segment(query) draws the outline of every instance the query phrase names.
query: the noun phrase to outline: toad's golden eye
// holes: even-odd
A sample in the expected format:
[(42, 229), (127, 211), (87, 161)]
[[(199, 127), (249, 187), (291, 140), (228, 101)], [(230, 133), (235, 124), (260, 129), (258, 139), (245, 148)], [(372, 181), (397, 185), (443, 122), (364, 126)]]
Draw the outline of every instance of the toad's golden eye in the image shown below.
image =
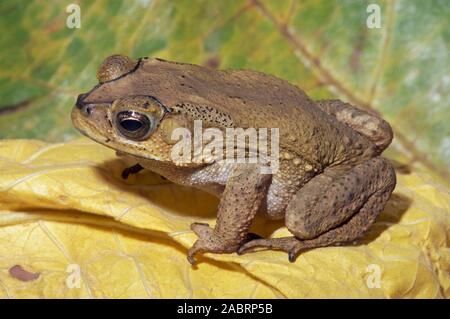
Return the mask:
[(116, 126), (119, 132), (125, 137), (135, 140), (142, 140), (149, 136), (149, 134), (154, 130), (154, 126), (150, 119), (146, 115), (133, 111), (121, 111), (116, 116)]

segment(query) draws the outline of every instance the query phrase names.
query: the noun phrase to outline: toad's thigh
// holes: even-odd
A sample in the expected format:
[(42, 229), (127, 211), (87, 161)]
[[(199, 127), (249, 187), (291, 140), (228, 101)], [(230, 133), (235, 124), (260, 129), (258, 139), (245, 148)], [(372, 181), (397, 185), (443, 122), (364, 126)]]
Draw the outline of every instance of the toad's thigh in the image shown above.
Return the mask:
[[(376, 157), (350, 168), (338, 166), (326, 169), (324, 173), (313, 178), (293, 196), (286, 209), (286, 226), (295, 236), (301, 239), (309, 239), (314, 238), (344, 223), (360, 210), (373, 194), (386, 192), (390, 194), (395, 186), (395, 173), (391, 164), (385, 159), (381, 157)], [(385, 206), (378, 204), (373, 213), (377, 215)]]

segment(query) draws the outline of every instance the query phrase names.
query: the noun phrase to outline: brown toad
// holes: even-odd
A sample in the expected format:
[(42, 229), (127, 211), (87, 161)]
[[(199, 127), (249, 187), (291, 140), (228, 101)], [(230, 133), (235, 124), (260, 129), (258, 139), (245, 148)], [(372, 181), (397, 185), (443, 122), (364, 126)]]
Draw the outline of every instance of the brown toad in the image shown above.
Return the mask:
[[(221, 198), (218, 210), (217, 223), (213, 229), (206, 224), (194, 223), (190, 228), (200, 237), (188, 252), (188, 259), (193, 264), (195, 254), (200, 252), (227, 253), (244, 253), (259, 247), (288, 251), (290, 261), (294, 261), (301, 251), (317, 247), (337, 245), (350, 242), (361, 236), (368, 230), (384, 207), (395, 186), (396, 178), (392, 165), (379, 155), (392, 141), (393, 135), (390, 125), (377, 116), (338, 100), (312, 101), (301, 89), (278, 78), (249, 70), (227, 70), (219, 71), (195, 65), (171, 62), (152, 58), (144, 58), (134, 61), (125, 56), (115, 55), (106, 59), (97, 72), (99, 83), (89, 92), (79, 96), (72, 113), (73, 123), (78, 130), (94, 140), (118, 151), (119, 155), (134, 159), (138, 164), (124, 172), (124, 176), (144, 168), (155, 172), (178, 184), (189, 185), (212, 193)], [(228, 128), (277, 128), (279, 133), (279, 169), (272, 174), (262, 174), (260, 163), (229, 163), (219, 158), (206, 162), (179, 163), (172, 159), (171, 152), (174, 145), (172, 135), (177, 128), (186, 128), (192, 132), (195, 120), (201, 120), (204, 128), (215, 128), (223, 132)], [(274, 239), (256, 239), (249, 234), (251, 223), (257, 213), (271, 219), (285, 219), (285, 225), (294, 236)]]

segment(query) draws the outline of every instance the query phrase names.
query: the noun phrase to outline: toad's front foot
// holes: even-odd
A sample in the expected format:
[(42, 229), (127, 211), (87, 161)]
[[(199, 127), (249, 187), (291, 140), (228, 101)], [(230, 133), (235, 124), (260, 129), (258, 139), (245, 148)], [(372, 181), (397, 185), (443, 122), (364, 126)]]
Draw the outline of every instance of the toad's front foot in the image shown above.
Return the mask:
[(200, 237), (188, 251), (188, 260), (192, 265), (196, 262), (194, 257), (198, 253), (210, 252), (215, 253), (234, 253), (245, 242), (253, 236), (248, 233), (252, 222), (266, 194), (268, 185), (271, 180), (271, 175), (267, 174), (261, 174), (259, 166), (254, 164), (240, 164), (232, 169), (231, 176), (229, 177), (218, 208), (218, 215), (217, 222), (214, 229), (210, 228), (208, 224), (195, 223), (191, 225), (191, 229)]
[[(199, 238), (189, 250), (187, 260), (193, 265), (196, 263), (195, 256), (198, 253), (203, 253), (207, 252), (216, 253), (231, 253), (236, 252), (241, 243), (239, 241), (235, 241), (231, 242), (221, 237), (210, 228), (208, 224), (202, 223), (193, 223), (191, 226), (191, 230), (193, 230)], [(244, 242), (255, 240), (261, 238), (259, 235), (252, 233), (248, 233), (245, 237)]]
[(140, 171), (144, 169), (140, 164), (134, 164), (136, 165), (127, 168), (123, 170), (121, 175), (123, 179), (127, 179), (131, 174), (136, 174), (140, 172)]
[(198, 253), (203, 253), (207, 252), (216, 253), (228, 253), (235, 252), (238, 246), (231, 245), (215, 234), (213, 229), (207, 224), (203, 223), (194, 223), (191, 225), (191, 229), (199, 238), (189, 250), (187, 258), (189, 262), (193, 265), (196, 263), (195, 256)]

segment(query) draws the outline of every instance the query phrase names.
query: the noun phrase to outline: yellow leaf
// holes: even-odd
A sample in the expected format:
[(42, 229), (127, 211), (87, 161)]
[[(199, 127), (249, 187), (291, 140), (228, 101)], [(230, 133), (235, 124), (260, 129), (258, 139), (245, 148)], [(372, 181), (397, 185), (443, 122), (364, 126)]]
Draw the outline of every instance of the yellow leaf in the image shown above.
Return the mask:
[[(321, 248), (304, 253), (293, 263), (289, 263), (284, 252), (264, 251), (241, 256), (208, 254), (200, 258), (198, 268), (192, 268), (186, 259), (187, 250), (197, 238), (188, 228), (192, 222), (215, 223), (217, 199), (197, 190), (172, 184), (147, 171), (130, 177), (125, 182), (119, 174), (129, 165), (116, 157), (113, 151), (86, 139), (81, 139), (58, 145), (26, 140), (0, 140), (0, 297), (115, 298), (147, 297), (152, 298), (236, 298), (367, 297), (408, 298), (412, 297), (441, 298), (450, 296), (450, 259), (448, 245), (450, 222), (450, 198), (448, 189), (435, 181), (424, 171), (398, 175), (398, 185), (384, 212), (368, 234), (354, 246)], [(253, 231), (266, 236), (283, 236), (289, 234), (280, 222), (275, 223), (257, 219)]]

